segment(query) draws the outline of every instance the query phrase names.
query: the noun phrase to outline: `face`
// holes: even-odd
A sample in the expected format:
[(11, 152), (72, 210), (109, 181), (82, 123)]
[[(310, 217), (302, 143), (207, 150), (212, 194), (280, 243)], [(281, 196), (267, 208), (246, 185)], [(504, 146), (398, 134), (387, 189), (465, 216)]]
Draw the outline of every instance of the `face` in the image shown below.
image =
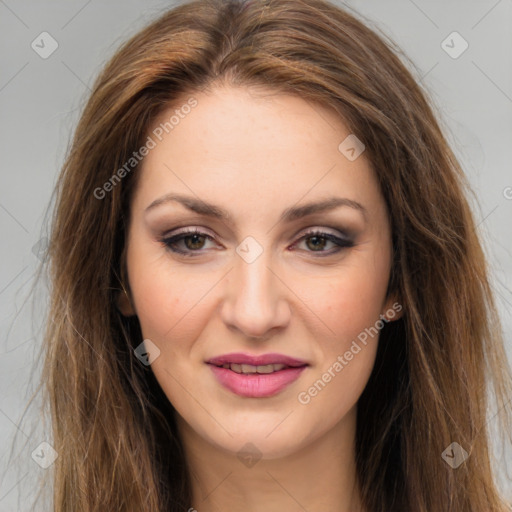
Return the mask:
[[(235, 453), (247, 442), (251, 442), (269, 459), (290, 454), (325, 435), (351, 418), (374, 365), (378, 335), (368, 335), (368, 329), (382, 324), (382, 315), (389, 315), (395, 301), (386, 297), (392, 255), (390, 229), (385, 204), (364, 151), (357, 159), (338, 148), (350, 133), (334, 113), (296, 97), (246, 89), (225, 87), (194, 95), (194, 108), (183, 108), (167, 133), (162, 127), (176, 111), (176, 106), (164, 113), (151, 128), (152, 147), (144, 158), (131, 207), (126, 262), (132, 301), (120, 299), (119, 306), (124, 315), (137, 315), (145, 339), (158, 348), (150, 368), (176, 410), (180, 428), (213, 446)], [(210, 361), (223, 355), (228, 362), (243, 364), (231, 354), (245, 354), (247, 366), (218, 367)], [(190, 96), (184, 96), (180, 105), (186, 105)], [(304, 206), (324, 203), (324, 208)]]

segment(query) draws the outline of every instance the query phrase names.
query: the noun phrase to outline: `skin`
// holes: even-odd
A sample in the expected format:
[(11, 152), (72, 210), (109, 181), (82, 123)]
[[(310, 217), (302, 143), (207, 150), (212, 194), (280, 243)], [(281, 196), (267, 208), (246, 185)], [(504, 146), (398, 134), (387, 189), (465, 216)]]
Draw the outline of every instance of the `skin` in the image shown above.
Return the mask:
[[(354, 447), (357, 403), (373, 368), (379, 336), (372, 338), (308, 404), (299, 403), (298, 394), (305, 391), (346, 352), (359, 334), (389, 312), (397, 298), (385, 296), (392, 256), (390, 227), (385, 203), (365, 153), (351, 162), (337, 148), (351, 132), (334, 113), (295, 96), (277, 95), (268, 90), (216, 86), (210, 93), (193, 94), (199, 103), (144, 159), (131, 206), (126, 268), (132, 296), (122, 295), (118, 306), (124, 315), (137, 315), (145, 339), (150, 339), (161, 351), (150, 367), (177, 412), (177, 421), (192, 476), (193, 502), (189, 505), (201, 512), (244, 510), (250, 512), (363, 511), (356, 483)], [(278, 394), (267, 398), (243, 398), (222, 387), (205, 361), (228, 352), (281, 353), (308, 361), (309, 365), (298, 379)], [(192, 196), (229, 210), (230, 222), (196, 214), (174, 200), (144, 211), (152, 202), (170, 192)], [(278, 221), (283, 210), (332, 196), (347, 198), (364, 206), (364, 212), (347, 205), (286, 222)], [(194, 254), (190, 257), (172, 253), (160, 240), (190, 227), (214, 237), (178, 241), (177, 247)], [(326, 239), (302, 238), (310, 227), (342, 237), (349, 232), (354, 245), (333, 253), (337, 245)], [(249, 264), (234, 250), (250, 235), (264, 252)], [(257, 448), (261, 458), (250, 468), (236, 456), (246, 442)], [(155, 120), (154, 126), (170, 118), (176, 106)], [(176, 103), (183, 106), (189, 96)]]

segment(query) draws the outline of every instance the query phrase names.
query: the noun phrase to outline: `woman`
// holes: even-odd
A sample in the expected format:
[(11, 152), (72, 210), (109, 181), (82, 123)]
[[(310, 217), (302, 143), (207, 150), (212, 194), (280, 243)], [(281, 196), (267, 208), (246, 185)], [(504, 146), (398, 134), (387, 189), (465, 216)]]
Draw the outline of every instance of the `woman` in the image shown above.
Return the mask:
[[(466, 198), (464, 176), (421, 89), (385, 40), (342, 9), (322, 0), (277, 2), (196, 0), (170, 10), (122, 46), (98, 78), (82, 116), (60, 178), (49, 252), (52, 288), (43, 379), (53, 424), (55, 459), (54, 506), (55, 511), (283, 510), (386, 512), (394, 511), (501, 512), (508, 510), (494, 483), (486, 424), (486, 381), (492, 383), (499, 404), (511, 395), (510, 377), (483, 255)], [(502, 407), (503, 426), (510, 419)]]

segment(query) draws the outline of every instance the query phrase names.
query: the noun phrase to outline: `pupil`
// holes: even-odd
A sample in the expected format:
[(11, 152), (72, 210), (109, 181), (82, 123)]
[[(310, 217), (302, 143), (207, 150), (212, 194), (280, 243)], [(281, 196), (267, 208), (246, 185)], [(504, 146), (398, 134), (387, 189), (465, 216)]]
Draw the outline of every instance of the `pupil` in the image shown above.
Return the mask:
[(317, 236), (312, 236), (314, 237), (310, 237), (309, 240), (312, 241), (314, 240), (318, 242), (320, 240), (324, 241), (322, 242), (324, 243), (316, 244), (317, 243), (312, 244), (312, 247), (315, 248), (322, 248), (325, 246), (325, 242), (326, 242), (324, 238)]
[[(203, 236), (195, 234), (196, 235), (191, 235), (185, 240), (189, 241), (194, 238), (194, 242), (192, 242), (192, 246), (191, 248), (191, 244), (187, 244), (189, 249), (199, 249), (201, 245), (201, 242), (197, 242), (197, 239), (205, 238)], [(199, 244), (199, 246), (196, 245)]]

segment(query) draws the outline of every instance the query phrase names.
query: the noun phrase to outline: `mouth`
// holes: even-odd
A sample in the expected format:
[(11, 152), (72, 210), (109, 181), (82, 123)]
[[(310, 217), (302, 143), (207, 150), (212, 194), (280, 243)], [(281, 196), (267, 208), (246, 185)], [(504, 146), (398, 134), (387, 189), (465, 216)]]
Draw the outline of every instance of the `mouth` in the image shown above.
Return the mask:
[(307, 366), (307, 364), (288, 365), (280, 363), (275, 364), (257, 365), (229, 363), (220, 364), (213, 364), (213, 366), (230, 370), (236, 373), (241, 374), (249, 375), (258, 374), (269, 374), (292, 368), (299, 368)]
[(305, 361), (278, 354), (268, 354), (260, 356), (256, 356), (245, 354), (228, 354), (210, 360), (206, 362), (210, 367), (218, 383), (231, 392), (239, 396), (255, 398), (266, 398), (276, 395), (297, 380), (309, 364)]
[(275, 353), (270, 353), (258, 355), (247, 353), (231, 353), (213, 357), (205, 362), (220, 367), (228, 368), (238, 373), (242, 372), (263, 373), (271, 373), (276, 367), (278, 371), (285, 367), (289, 367), (294, 368), (308, 365), (307, 361), (283, 354)]

